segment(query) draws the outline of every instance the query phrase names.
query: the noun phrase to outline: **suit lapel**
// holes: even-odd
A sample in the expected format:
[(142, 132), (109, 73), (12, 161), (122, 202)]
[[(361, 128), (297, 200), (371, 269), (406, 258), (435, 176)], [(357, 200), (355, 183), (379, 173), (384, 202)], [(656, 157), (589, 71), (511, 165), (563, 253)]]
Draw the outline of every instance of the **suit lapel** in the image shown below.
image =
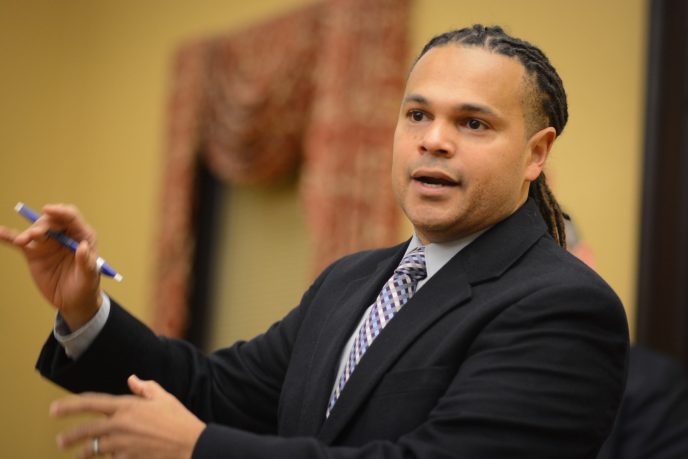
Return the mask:
[(331, 299), (332, 304), (336, 304), (326, 321), (313, 348), (314, 352), (308, 377), (304, 379), (306, 399), (302, 401), (299, 418), (295, 431), (302, 435), (307, 434), (315, 435), (325, 419), (326, 409), (345, 345), (357, 326), (365, 310), (374, 301), (382, 286), (399, 262), (407, 246), (407, 243), (399, 246), (370, 270), (362, 269), (361, 277), (350, 282), (339, 295)]
[(534, 201), (530, 198), (518, 211), (483, 234), (457, 256), (468, 278), (468, 282), (472, 285), (502, 276), (507, 271), (528, 251), (537, 240), (546, 235), (546, 226)]
[(331, 414), (318, 434), (319, 439), (327, 443), (332, 442), (344, 426), (354, 417), (357, 410), (400, 356), (416, 339), (422, 333), (449, 311), (463, 303), (470, 298), (470, 288), (459, 262), (454, 258), (419, 290), (383, 330), (363, 356), (344, 388)]

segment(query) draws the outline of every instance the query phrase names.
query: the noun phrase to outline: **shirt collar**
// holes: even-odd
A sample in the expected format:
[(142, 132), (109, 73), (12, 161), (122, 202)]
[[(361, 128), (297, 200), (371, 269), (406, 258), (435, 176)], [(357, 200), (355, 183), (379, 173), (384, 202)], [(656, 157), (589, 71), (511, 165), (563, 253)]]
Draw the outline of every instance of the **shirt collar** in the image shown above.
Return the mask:
[[(489, 228), (487, 228), (462, 238), (452, 241), (437, 243), (432, 243), (425, 245), (425, 253), (427, 277), (424, 279), (427, 281), (436, 273), (453, 257), (476, 239)], [(404, 255), (404, 256), (414, 249), (423, 245), (415, 232)]]

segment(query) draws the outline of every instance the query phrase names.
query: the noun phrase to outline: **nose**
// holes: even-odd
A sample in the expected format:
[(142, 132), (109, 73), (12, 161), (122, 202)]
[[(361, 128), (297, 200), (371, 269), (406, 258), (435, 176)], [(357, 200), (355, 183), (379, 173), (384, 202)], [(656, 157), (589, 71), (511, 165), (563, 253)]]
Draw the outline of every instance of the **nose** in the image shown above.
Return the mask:
[(453, 127), (439, 120), (436, 120), (429, 124), (423, 135), (421, 142), (420, 149), (422, 153), (429, 153), (434, 155), (447, 156), (453, 156), (456, 148), (452, 135)]

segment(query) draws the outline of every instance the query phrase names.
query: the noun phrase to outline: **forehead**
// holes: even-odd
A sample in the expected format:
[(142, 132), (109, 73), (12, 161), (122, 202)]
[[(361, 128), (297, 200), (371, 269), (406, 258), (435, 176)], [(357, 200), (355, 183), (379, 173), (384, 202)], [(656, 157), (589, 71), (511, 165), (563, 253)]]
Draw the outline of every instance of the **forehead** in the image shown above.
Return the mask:
[(430, 49), (416, 64), (408, 77), (406, 88), (406, 96), (419, 95), (435, 104), (461, 105), (468, 104), (487, 106), (496, 112), (505, 116), (523, 114), (522, 103), (524, 96), (525, 69), (517, 59), (491, 52), (480, 47), (449, 44)]

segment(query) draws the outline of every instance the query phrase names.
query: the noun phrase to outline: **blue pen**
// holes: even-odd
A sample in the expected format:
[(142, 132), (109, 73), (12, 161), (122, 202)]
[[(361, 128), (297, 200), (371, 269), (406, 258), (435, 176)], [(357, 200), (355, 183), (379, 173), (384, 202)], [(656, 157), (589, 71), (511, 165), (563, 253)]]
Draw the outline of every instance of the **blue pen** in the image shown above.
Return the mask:
[[(73, 251), (76, 251), (79, 244), (78, 242), (64, 234), (64, 233), (52, 230), (48, 230), (47, 235)], [(115, 271), (111, 266), (109, 266), (103, 258), (99, 257), (97, 259), (97, 268), (101, 273), (113, 278), (115, 281), (120, 282), (123, 280), (123, 276)], [(15, 207), (15, 211), (33, 223), (41, 216), (33, 210), (29, 208), (23, 203), (19, 202)]]

